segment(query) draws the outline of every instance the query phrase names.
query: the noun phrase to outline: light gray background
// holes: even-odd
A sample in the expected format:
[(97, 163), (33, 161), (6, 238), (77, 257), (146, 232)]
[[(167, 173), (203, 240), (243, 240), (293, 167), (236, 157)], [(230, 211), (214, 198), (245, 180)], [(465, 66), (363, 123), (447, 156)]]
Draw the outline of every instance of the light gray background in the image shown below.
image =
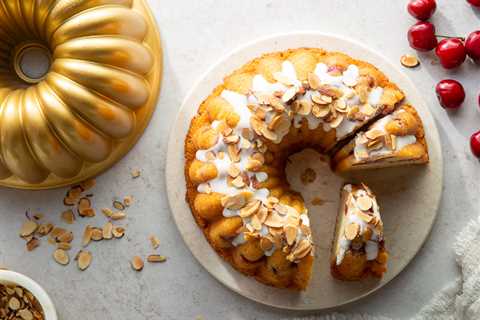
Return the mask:
[[(269, 34), (302, 30), (315, 30), (347, 36), (362, 42), (381, 52), (392, 61), (397, 62), (401, 55), (411, 51), (406, 40), (407, 28), (415, 22), (405, 11), (406, 0), (323, 0), (299, 1), (277, 0), (273, 1), (245, 0), (240, 1), (182, 0), (150, 1), (160, 28), (164, 50), (164, 81), (159, 104), (152, 121), (144, 136), (130, 154), (112, 169), (98, 178), (94, 201), (97, 208), (109, 205), (114, 197), (133, 195), (137, 201), (128, 212), (128, 237), (121, 240), (94, 244), (89, 248), (95, 256), (92, 265), (86, 272), (77, 271), (76, 266), (61, 267), (51, 259), (53, 247), (43, 240), (41, 247), (31, 253), (26, 252), (23, 241), (18, 238), (18, 230), (24, 219), (25, 210), (44, 212), (49, 220), (58, 223), (65, 189), (37, 192), (2, 189), (0, 193), (0, 265), (25, 274), (39, 282), (53, 298), (61, 319), (194, 319), (200, 316), (206, 319), (274, 319), (312, 314), (277, 310), (251, 302), (225, 288), (210, 276), (194, 259), (182, 241), (171, 218), (166, 197), (164, 175), (166, 148), (170, 127), (183, 98), (199, 76), (221, 57), (239, 45)], [(439, 290), (458, 275), (452, 247), (456, 235), (466, 222), (477, 215), (480, 172), (478, 162), (470, 153), (468, 143), (469, 135), (480, 128), (480, 119), (476, 98), (480, 89), (479, 68), (468, 61), (457, 71), (447, 72), (437, 64), (432, 66), (433, 54), (421, 55), (422, 67), (405, 71), (424, 94), (439, 127), (445, 160), (445, 181), (443, 198), (439, 215), (431, 235), (415, 260), (392, 282), (372, 296), (334, 311), (345, 312), (362, 312), (406, 319), (415, 313)], [(462, 36), (479, 27), (480, 11), (475, 12), (463, 1), (438, 0), (439, 6), (433, 20), (439, 33)], [(438, 106), (434, 91), (435, 82), (449, 77), (461, 80), (467, 92), (467, 99), (461, 111), (448, 114)], [(130, 269), (129, 260), (133, 255), (152, 253), (147, 239), (150, 234), (156, 234), (161, 240), (160, 252), (170, 258), (164, 265), (147, 265), (143, 272), (137, 274)], [(76, 234), (76, 248), (85, 223), (104, 224), (104, 218), (98, 217), (93, 220), (80, 220), (71, 228)], [(133, 181), (129, 173), (132, 168), (142, 169), (142, 177)]]

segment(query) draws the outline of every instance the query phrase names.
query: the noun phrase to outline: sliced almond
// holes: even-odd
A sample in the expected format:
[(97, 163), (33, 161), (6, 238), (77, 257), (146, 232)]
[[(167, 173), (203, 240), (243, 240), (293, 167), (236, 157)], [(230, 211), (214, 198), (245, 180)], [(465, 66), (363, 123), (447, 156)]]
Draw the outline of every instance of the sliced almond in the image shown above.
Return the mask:
[(293, 84), (290, 78), (286, 76), (281, 72), (276, 72), (273, 74), (273, 78), (278, 82), (287, 86), (293, 85)]
[(37, 230), (38, 226), (38, 224), (34, 221), (30, 220), (26, 220), (28, 221), (25, 221), (20, 230), (20, 236), (22, 237), (26, 237), (31, 235)]
[(357, 224), (355, 223), (351, 223), (347, 225), (345, 229), (345, 236), (347, 240), (354, 240), (357, 236), (359, 232), (360, 228), (361, 227)]
[(75, 218), (74, 214), (72, 210), (67, 210), (61, 213), (61, 219), (68, 224), (73, 224), (75, 220)]
[(86, 270), (90, 265), (92, 260), (92, 256), (91, 252), (87, 251), (81, 250), (78, 255), (77, 260), (77, 264), (79, 269), (82, 271)]
[(323, 118), (330, 114), (330, 109), (327, 105), (327, 107), (322, 107), (318, 105), (314, 105), (312, 108), (312, 113), (315, 117), (319, 118)]
[(234, 164), (231, 164), (228, 169), (227, 171), (230, 177), (235, 178), (239, 176), (241, 172), (239, 168)]
[(239, 162), (240, 160), (240, 153), (241, 151), (238, 147), (238, 146), (232, 144), (227, 146), (227, 152), (231, 161), (234, 162)]
[(278, 135), (273, 131), (269, 129), (266, 126), (261, 128), (261, 135), (262, 135), (267, 139), (271, 141), (276, 141), (278, 139)]
[(334, 98), (339, 98), (343, 96), (343, 91), (336, 87), (329, 85), (325, 84), (318, 86), (317, 90), (324, 95)]
[(362, 196), (358, 198), (357, 199), (357, 203), (359, 208), (363, 211), (368, 211), (372, 207), (373, 203), (371, 198), (367, 196)]
[(108, 239), (106, 240), (112, 239), (113, 235), (112, 233), (113, 229), (113, 224), (111, 222), (107, 222), (103, 227), (102, 229), (102, 233), (103, 239)]
[(123, 200), (123, 205), (124, 203), (125, 207), (130, 207), (132, 205), (134, 200), (132, 196), (125, 196)]
[(135, 179), (139, 177), (140, 177), (141, 173), (142, 172), (138, 169), (132, 169), (131, 171), (131, 175), (133, 179)]
[(167, 258), (165, 256), (161, 255), (152, 254), (154, 255), (150, 255), (147, 257), (147, 261), (151, 263), (162, 263), (167, 261)]
[(239, 210), (245, 206), (246, 202), (245, 196), (243, 194), (239, 193), (239, 194), (231, 196), (225, 196), (221, 198), (221, 203), (223, 207), (232, 210)]
[(160, 241), (155, 235), (151, 235), (149, 238), (151, 245), (153, 249), (157, 249), (160, 245)]
[(373, 129), (366, 132), (365, 135), (368, 139), (374, 140), (378, 138), (383, 136), (384, 134), (384, 132), (380, 130), (374, 129)]
[(416, 56), (409, 54), (404, 54), (400, 59), (400, 61), (402, 65), (409, 68), (413, 68), (419, 65), (420, 63)]
[(308, 76), (308, 83), (311, 89), (316, 90), (320, 87), (321, 83), (321, 81), (319, 77), (314, 73), (309, 73)]
[(77, 209), (79, 216), (84, 217), (91, 217), (95, 216), (95, 212), (94, 211), (91, 207), (91, 202), (89, 198), (85, 197), (84, 197), (79, 200), (79, 201)]
[(259, 209), (262, 201), (256, 200), (255, 201), (249, 202), (246, 206), (241, 209), (239, 215), (244, 218), (249, 217), (256, 213)]
[(94, 228), (92, 229), (91, 240), (98, 241), (102, 240), (103, 238), (103, 230), (99, 228)]
[(54, 228), (53, 224), (49, 223), (45, 223), (47, 224), (42, 224), (38, 227), (37, 232), (40, 236), (44, 236), (49, 234), (52, 230)]
[[(12, 310), (18, 310), (21, 306), (21, 304), (19, 300), (15, 297), (11, 297), (8, 302), (8, 307)], [(13, 317), (12, 318), (13, 320)]]
[(67, 230), (63, 228), (58, 227), (54, 227), (50, 233), (50, 237), (56, 240), (57, 239), (62, 235), (67, 232)]
[(92, 240), (92, 236), (93, 230), (91, 226), (87, 225), (84, 230), (82, 241), (82, 246), (84, 247), (88, 246), (88, 245), (91, 241)]
[(69, 263), (70, 259), (68, 254), (65, 250), (61, 249), (56, 249), (54, 252), (53, 256), (55, 261), (60, 264), (62, 265), (66, 265)]
[(109, 218), (113, 215), (113, 211), (111, 209), (107, 208), (102, 208), (101, 210), (104, 215), (108, 218)]
[(287, 103), (295, 97), (297, 93), (297, 89), (293, 86), (286, 90), (282, 96), (282, 101), (285, 103)]
[(344, 116), (340, 114), (340, 115), (337, 116), (334, 120), (329, 123), (330, 127), (332, 128), (336, 128), (341, 124), (344, 119)]
[(72, 246), (71, 245), (70, 243), (66, 242), (61, 242), (57, 243), (57, 248), (60, 249), (66, 250), (70, 250)]
[(288, 245), (292, 245), (295, 241), (297, 236), (297, 227), (294, 225), (286, 225), (284, 228), (286, 240)]
[(113, 207), (118, 210), (125, 210), (125, 205), (121, 202), (117, 200), (113, 201)]
[(127, 215), (126, 214), (125, 212), (120, 211), (118, 212), (113, 213), (111, 217), (110, 217), (111, 219), (117, 221), (115, 220), (120, 220), (125, 219)]
[(264, 223), (266, 225), (270, 227), (276, 228), (283, 227), (284, 223), (284, 221), (282, 217), (276, 213), (274, 212), (272, 212), (267, 218)]
[(68, 231), (67, 231), (56, 237), (56, 241), (59, 242), (65, 242), (70, 243), (73, 239), (74, 237), (72, 232)]
[(118, 239), (123, 237), (125, 233), (125, 228), (118, 226), (113, 228), (112, 233), (113, 236)]
[(136, 271), (141, 271), (143, 269), (144, 265), (143, 259), (142, 258), (138, 256), (134, 256), (131, 262), (131, 264), (132, 268)]
[(391, 146), (392, 150), (396, 150), (397, 146), (397, 139), (395, 135), (390, 135), (391, 141)]
[(376, 114), (376, 109), (369, 104), (367, 103), (362, 106), (361, 111), (362, 113), (369, 117), (371, 117)]
[(239, 189), (245, 187), (245, 184), (242, 177), (240, 176), (239, 176), (233, 180), (231, 181), (233, 182), (231, 182), (234, 187)]
[(28, 251), (32, 251), (40, 245), (40, 241), (37, 238), (33, 237), (33, 238), (29, 240), (26, 244), (26, 247)]
[(294, 112), (298, 113), (300, 115), (306, 116), (310, 114), (312, 110), (312, 104), (310, 101), (306, 100), (296, 100), (292, 105), (293, 108), (295, 108)]

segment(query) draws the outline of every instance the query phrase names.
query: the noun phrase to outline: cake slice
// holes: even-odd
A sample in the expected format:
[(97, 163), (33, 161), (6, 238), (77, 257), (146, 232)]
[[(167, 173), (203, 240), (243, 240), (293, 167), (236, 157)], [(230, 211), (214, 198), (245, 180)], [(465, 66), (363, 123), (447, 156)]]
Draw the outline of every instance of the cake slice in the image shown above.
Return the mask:
[(358, 133), (355, 138), (337, 152), (332, 159), (332, 165), (335, 171), (339, 172), (350, 171), (360, 169), (380, 168), (406, 164), (420, 164), (427, 163), (429, 159), (422, 121), (414, 108), (408, 105), (403, 105), (393, 113), (382, 118), (370, 125), (367, 131)]
[(363, 184), (359, 185), (346, 184), (341, 190), (340, 209), (338, 214), (331, 254), (331, 273), (336, 279), (350, 281), (362, 279), (370, 274), (377, 277), (381, 277), (386, 270), (386, 266), (388, 255), (384, 247), (383, 224), (381, 219), (377, 202), (375, 197), (368, 187)]

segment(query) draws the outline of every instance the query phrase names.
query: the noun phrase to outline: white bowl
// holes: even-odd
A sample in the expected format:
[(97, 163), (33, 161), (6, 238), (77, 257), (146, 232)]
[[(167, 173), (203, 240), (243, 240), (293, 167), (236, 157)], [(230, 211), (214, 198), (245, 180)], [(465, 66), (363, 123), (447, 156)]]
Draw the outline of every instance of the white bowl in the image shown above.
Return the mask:
[(28, 277), (19, 273), (7, 270), (0, 270), (0, 283), (7, 284), (13, 284), (24, 288), (31, 292), (36, 298), (42, 307), (44, 312), (45, 320), (58, 320), (56, 310), (51, 299), (43, 288), (37, 283)]

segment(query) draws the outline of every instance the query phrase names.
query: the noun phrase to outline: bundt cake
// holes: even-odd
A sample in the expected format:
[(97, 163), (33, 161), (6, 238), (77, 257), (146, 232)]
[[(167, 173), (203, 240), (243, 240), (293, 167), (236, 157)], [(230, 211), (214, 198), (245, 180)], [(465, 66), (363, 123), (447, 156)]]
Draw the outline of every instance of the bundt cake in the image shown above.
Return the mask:
[(339, 172), (360, 169), (377, 168), (393, 166), (401, 164), (422, 164), (428, 162), (428, 155), (422, 122), (416, 110), (412, 106), (406, 105), (402, 105), (395, 112), (380, 119), (371, 125), (367, 131), (358, 133), (355, 138), (337, 152), (332, 160), (332, 164), (335, 170)]
[(374, 195), (366, 185), (357, 185), (347, 184), (341, 189), (340, 208), (338, 213), (334, 238), (332, 246), (331, 263), (331, 272), (334, 277), (343, 280), (359, 280), (370, 274), (381, 277), (386, 270), (388, 255), (385, 249), (383, 233), (383, 224), (376, 199)]
[[(84, 1), (56, 0), (2, 0), (0, 6), (0, 111), (0, 184), (11, 186), (31, 188), (56, 186), (71, 183), (103, 170), (128, 151), (146, 126), (153, 110), (159, 87), (159, 52), (152, 54), (151, 49), (159, 50), (156, 46), (150, 47), (147, 42), (158, 45), (156, 29), (151, 30), (152, 21), (144, 6), (143, 0), (106, 0)], [(50, 65), (44, 73), (33, 78), (22, 66), (22, 59), (33, 50), (41, 52), (48, 58)]]
[(353, 59), (345, 54), (313, 48), (299, 48), (265, 55), (251, 61), (227, 77), (199, 107), (197, 114), (192, 120), (185, 141), (185, 173), (187, 188), (186, 198), (196, 221), (213, 248), (237, 270), (271, 286), (301, 290), (306, 289), (312, 270), (314, 248), (308, 213), (301, 196), (289, 187), (284, 171), (288, 155), (309, 146), (324, 154), (330, 154), (346, 143), (356, 132), (382, 116), (390, 114), (404, 97), (402, 91), (371, 64)]

